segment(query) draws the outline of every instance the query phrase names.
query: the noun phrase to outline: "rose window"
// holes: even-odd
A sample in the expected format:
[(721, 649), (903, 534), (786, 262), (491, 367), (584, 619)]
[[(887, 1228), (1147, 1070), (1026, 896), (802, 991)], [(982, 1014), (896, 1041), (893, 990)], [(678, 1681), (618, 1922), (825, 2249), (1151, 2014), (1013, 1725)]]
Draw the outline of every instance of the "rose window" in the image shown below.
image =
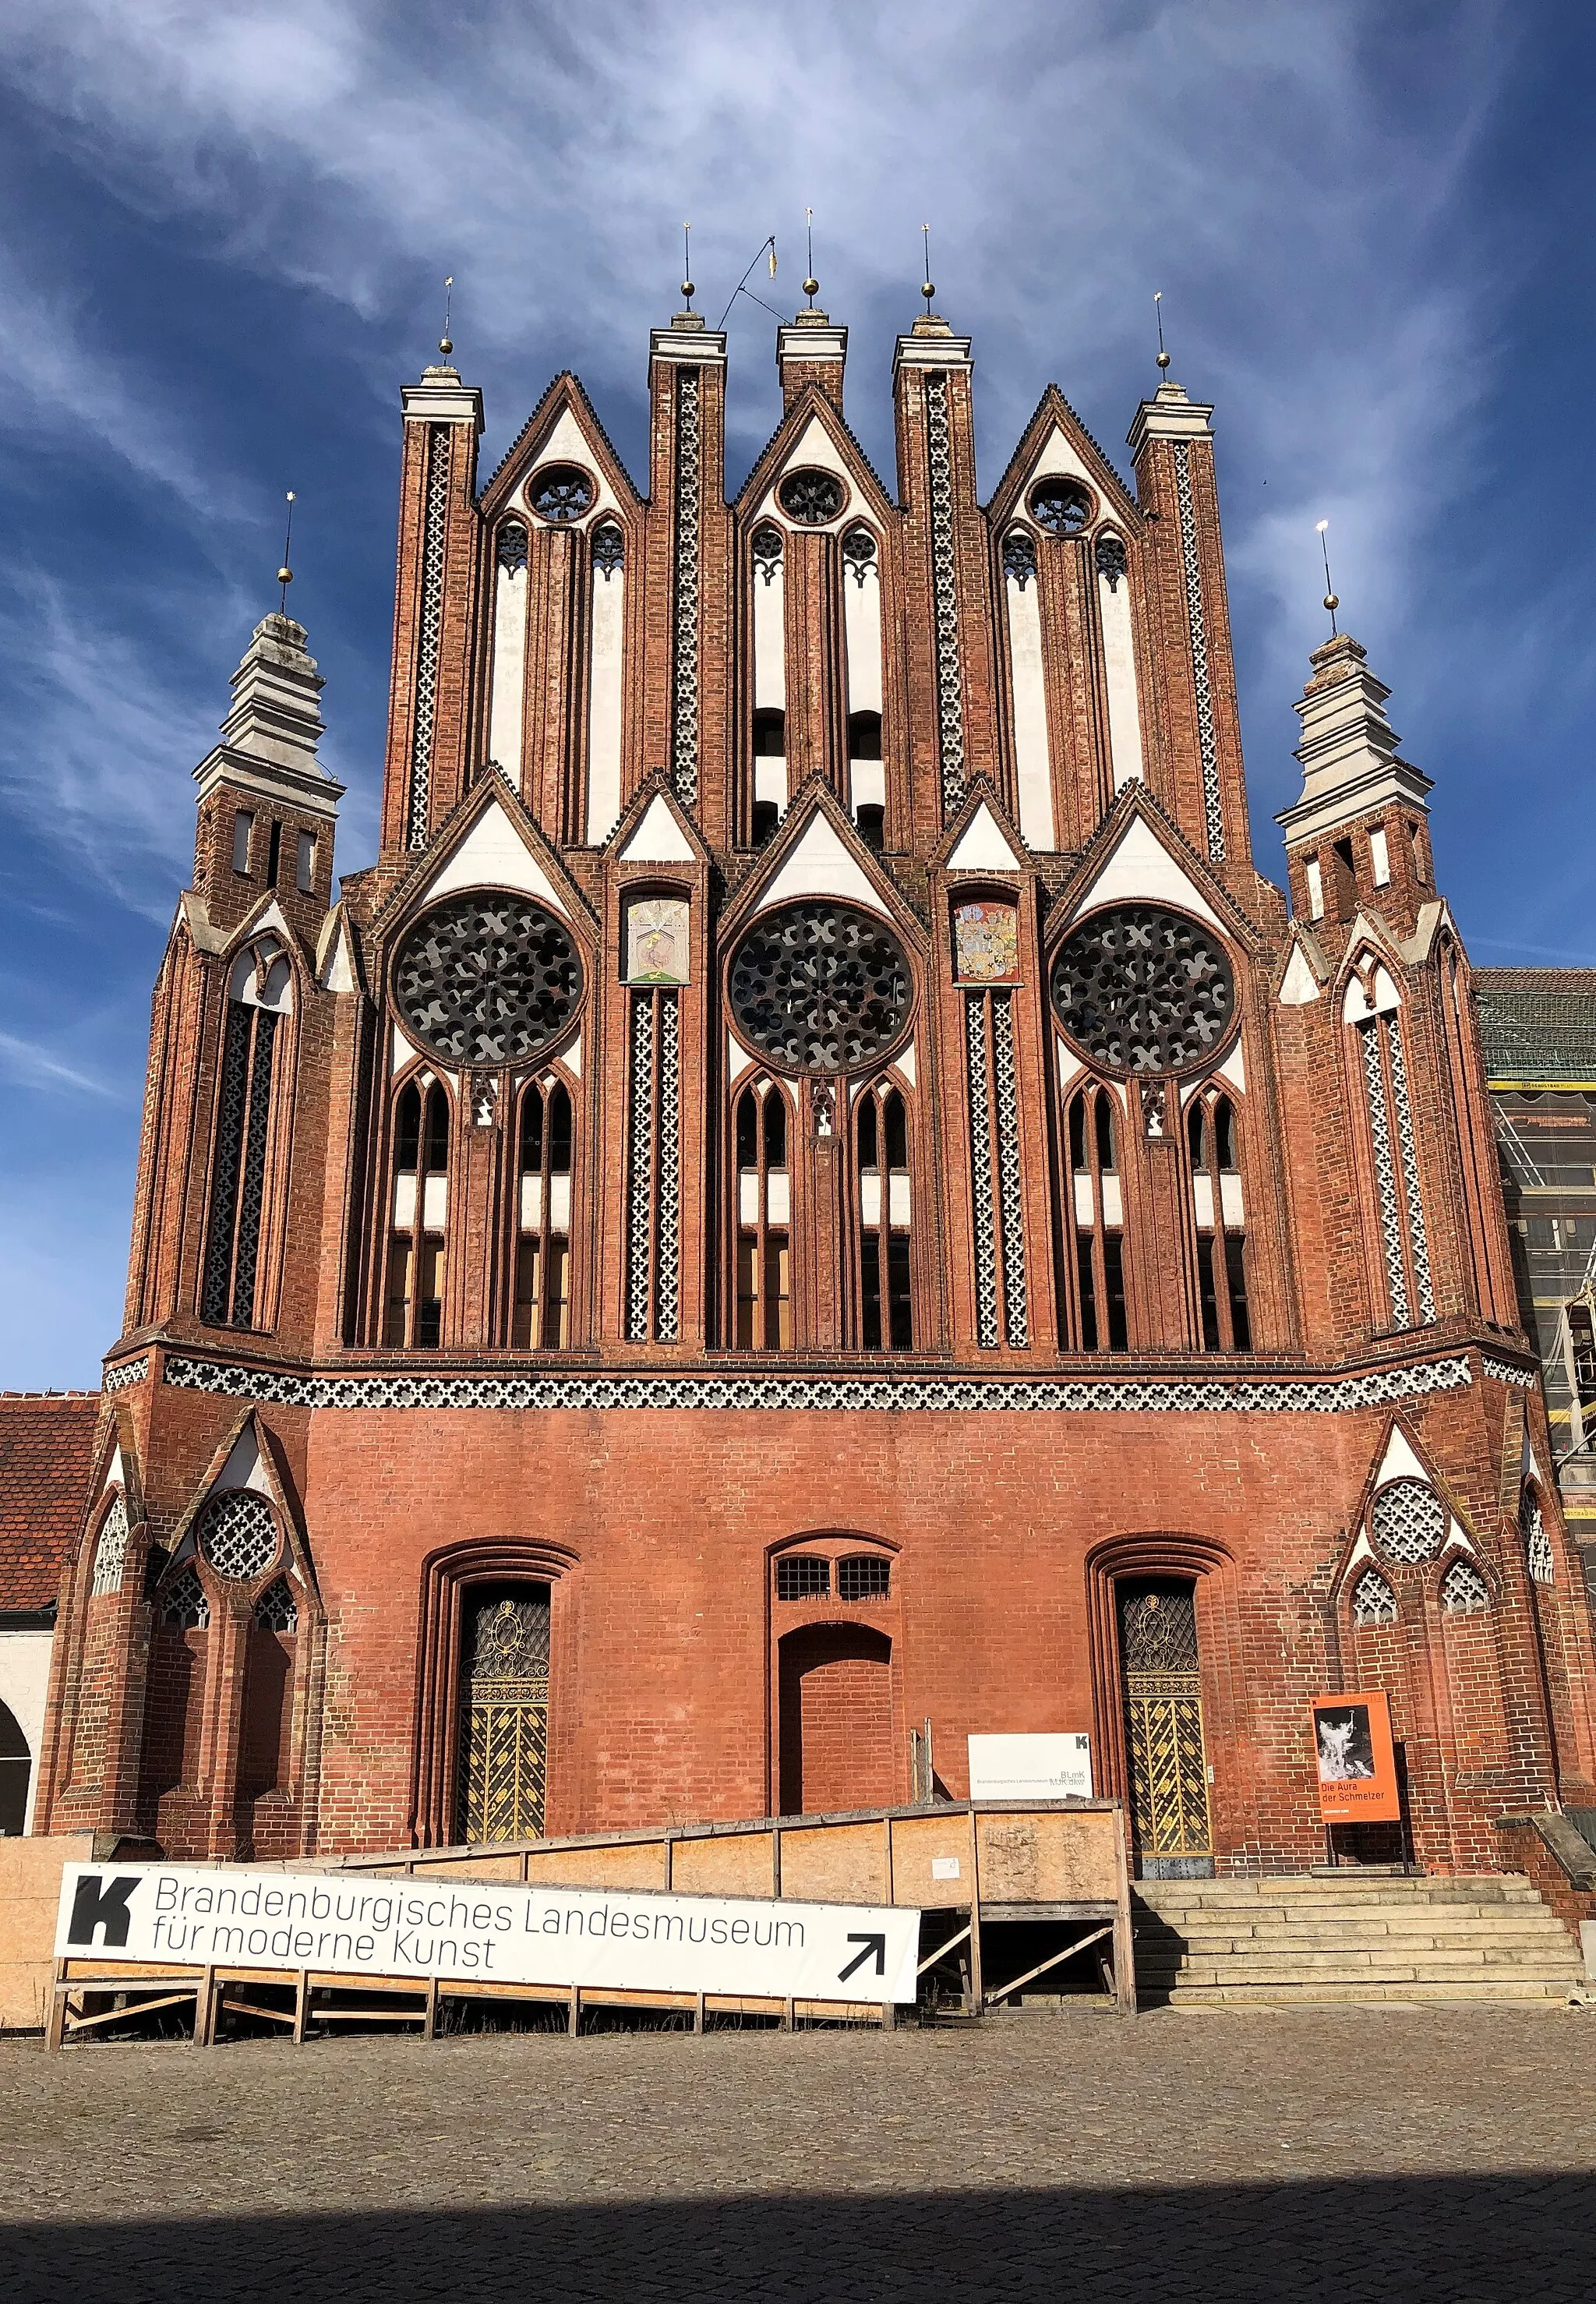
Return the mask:
[(1390, 1560), (1405, 1564), (1414, 1564), (1437, 1556), (1447, 1534), (1448, 1514), (1439, 1496), (1426, 1483), (1409, 1478), (1390, 1482), (1377, 1492), (1371, 1512), (1371, 1529), (1376, 1543)]
[(778, 907), (756, 920), (738, 948), (730, 970), (730, 996), (738, 1033), (747, 1045), (786, 1070), (820, 1073), (853, 1072), (874, 1063), (899, 1039), (908, 1021), (913, 982), (906, 954), (885, 924), (863, 911), (825, 901), (804, 901)]
[(1079, 483), (1070, 479), (1051, 478), (1042, 481), (1031, 491), (1030, 506), (1032, 516), (1042, 528), (1055, 535), (1072, 536), (1080, 534), (1090, 522), (1094, 506), (1091, 493)]
[(556, 463), (546, 466), (534, 475), (528, 487), (528, 500), (539, 517), (553, 521), (568, 521), (582, 516), (594, 503), (594, 486), (588, 476), (575, 465)]
[(1093, 1063), (1121, 1074), (1181, 1072), (1211, 1061), (1231, 1028), (1236, 1005), (1233, 971), (1219, 939), (1197, 920), (1158, 906), (1122, 905), (1094, 915), (1071, 932), (1054, 956), (1051, 983), (1052, 1003), (1060, 1023), (1074, 1043)]
[(494, 1068), (527, 1061), (567, 1036), (582, 998), (584, 971), (566, 928), (549, 909), (518, 894), (478, 892), (448, 898), (421, 917), (401, 944), (394, 972), (394, 996), (406, 1026), (427, 1048), (452, 1063)]
[(277, 1525), (266, 1499), (250, 1490), (226, 1491), (212, 1499), (202, 1515), (198, 1536), (198, 1549), (216, 1573), (232, 1580), (248, 1581), (263, 1573), (274, 1562), (279, 1547)]
[(786, 475), (777, 491), (778, 502), (787, 515), (799, 524), (817, 527), (824, 525), (840, 514), (845, 498), (843, 485), (834, 474), (817, 470), (801, 470)]

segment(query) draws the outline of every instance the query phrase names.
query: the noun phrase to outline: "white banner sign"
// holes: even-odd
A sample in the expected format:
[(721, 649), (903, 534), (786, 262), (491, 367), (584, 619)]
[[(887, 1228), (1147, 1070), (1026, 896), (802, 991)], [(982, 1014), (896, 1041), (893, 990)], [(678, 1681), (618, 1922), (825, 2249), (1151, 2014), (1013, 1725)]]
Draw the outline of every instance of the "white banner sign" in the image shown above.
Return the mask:
[(968, 1739), (970, 1799), (1016, 1800), (1091, 1798), (1093, 1794), (1089, 1735), (1083, 1733), (969, 1735)]
[(56, 1957), (313, 1971), (358, 1978), (405, 1978), (788, 1998), (912, 2003), (916, 1996), (920, 1913), (914, 1910), (437, 1879), (139, 1864), (97, 1866), (64, 1867), (55, 1944)]

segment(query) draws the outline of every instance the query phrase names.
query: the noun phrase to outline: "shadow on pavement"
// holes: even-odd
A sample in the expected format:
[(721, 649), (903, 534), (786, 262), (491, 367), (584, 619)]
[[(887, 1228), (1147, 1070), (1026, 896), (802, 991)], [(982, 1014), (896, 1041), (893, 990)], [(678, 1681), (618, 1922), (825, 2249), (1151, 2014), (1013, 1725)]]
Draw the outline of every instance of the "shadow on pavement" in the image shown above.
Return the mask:
[[(0, 2291), (10, 2304), (228, 2304), (236, 2300), (750, 2300), (840, 2304), (853, 2299), (941, 2304), (1015, 2304), (1015, 2300), (1144, 2299), (1151, 2304), (1364, 2304), (1412, 2298), (1431, 2304), (1551, 2303), (1592, 2296), (1596, 2259), (1596, 2178), (1526, 2170), (1478, 2175), (1161, 2187), (815, 2194), (350, 2215), (263, 2214), (256, 2218), (0, 2227)], [(852, 2181), (868, 2182), (868, 2134), (836, 2139), (836, 2151)], [(1378, 2121), (1377, 2108), (1326, 2105), (1326, 2120)], [(426, 2184), (426, 2164), (411, 2156), (395, 2182)], [(957, 2122), (950, 2120), (949, 2158), (957, 2159)]]

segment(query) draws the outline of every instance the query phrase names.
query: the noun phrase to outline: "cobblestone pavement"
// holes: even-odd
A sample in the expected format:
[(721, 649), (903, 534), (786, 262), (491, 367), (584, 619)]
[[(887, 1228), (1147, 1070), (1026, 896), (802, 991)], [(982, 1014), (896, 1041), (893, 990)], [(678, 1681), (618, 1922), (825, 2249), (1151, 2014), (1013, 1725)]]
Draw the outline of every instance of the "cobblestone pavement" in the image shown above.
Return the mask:
[(235, 2300), (905, 2300), (1013, 2304), (1015, 2300), (1423, 2300), (1424, 2304), (1589, 2298), (1596, 2291), (1596, 2014), (1560, 2010), (1446, 2009), (1020, 2017), (959, 2032), (488, 2037), (437, 2042), (351, 2037), (308, 2045), (82, 2046), (54, 2059), (35, 2041), (0, 2042), (0, 2296), (9, 2304), (235, 2304)]

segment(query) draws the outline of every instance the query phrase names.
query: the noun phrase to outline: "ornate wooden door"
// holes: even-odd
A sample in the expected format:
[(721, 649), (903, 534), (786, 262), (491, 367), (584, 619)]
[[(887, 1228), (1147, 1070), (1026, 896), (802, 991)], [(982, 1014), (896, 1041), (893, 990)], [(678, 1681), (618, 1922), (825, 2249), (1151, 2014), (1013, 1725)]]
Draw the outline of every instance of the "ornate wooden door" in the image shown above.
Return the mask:
[(1120, 1652), (1126, 1719), (1131, 1837), (1139, 1871), (1144, 1877), (1206, 1876), (1213, 1867), (1200, 1675), (1193, 1587), (1186, 1583), (1140, 1581), (1118, 1587)]
[(474, 1592), (468, 1605), (462, 1640), (461, 1698), (456, 1835), (465, 1842), (497, 1842), (538, 1837), (543, 1832), (546, 1770), (550, 1598), (548, 1586), (523, 1585)]

